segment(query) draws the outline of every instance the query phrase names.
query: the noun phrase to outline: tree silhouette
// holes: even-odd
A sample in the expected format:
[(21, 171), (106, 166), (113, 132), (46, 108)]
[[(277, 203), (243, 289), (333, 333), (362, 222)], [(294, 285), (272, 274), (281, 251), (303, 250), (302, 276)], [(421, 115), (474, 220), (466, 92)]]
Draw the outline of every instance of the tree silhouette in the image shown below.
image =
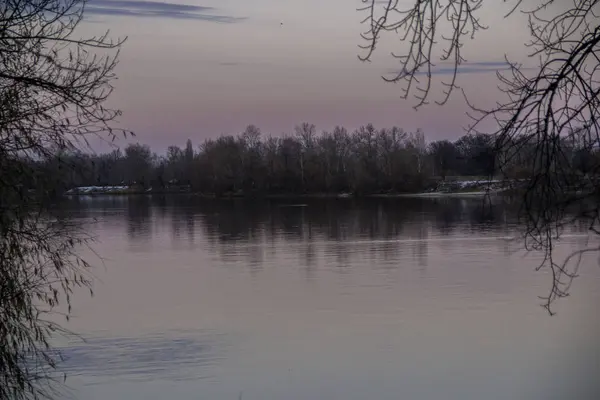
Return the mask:
[(76, 29), (83, 17), (85, 0), (4, 0), (0, 6), (0, 398), (18, 399), (48, 397), (57, 394), (55, 367), (61, 356), (49, 344), (50, 335), (64, 331), (55, 323), (47, 319), (48, 314), (57, 312), (57, 307), (64, 303), (68, 317), (70, 310), (70, 295), (75, 286), (90, 287), (91, 281), (86, 271), (88, 264), (78, 254), (78, 250), (90, 240), (78, 226), (64, 219), (52, 206), (58, 176), (40, 174), (33, 164), (52, 158), (57, 171), (71, 171), (69, 159), (63, 159), (61, 155), (86, 145), (90, 135), (100, 135), (109, 140), (128, 132), (112, 129), (110, 122), (120, 115), (119, 111), (105, 107), (105, 101), (111, 93), (118, 51), (123, 41), (110, 41), (107, 35), (78, 40)]
[[(523, 148), (528, 149), (530, 157), (527, 174), (530, 178), (524, 190), (521, 215), (526, 227), (524, 234), (526, 248), (544, 251), (546, 258), (540, 268), (548, 268), (554, 277), (550, 293), (544, 297), (544, 305), (552, 315), (551, 304), (558, 298), (567, 296), (570, 285), (577, 272), (582, 253), (578, 252), (561, 261), (555, 259), (553, 249), (563, 229), (575, 219), (588, 223), (591, 231), (599, 234), (600, 210), (598, 175), (600, 164), (596, 158), (571, 157), (565, 142), (576, 142), (583, 154), (596, 152), (599, 146), (600, 100), (600, 0), (575, 0), (568, 2), (549, 0), (531, 1), (513, 0), (504, 18), (513, 18), (517, 13), (526, 15), (529, 35), (524, 45), (528, 50), (528, 64), (535, 63), (534, 69), (506, 58), (507, 72), (496, 72), (501, 93), (495, 106), (485, 109), (470, 102), (467, 95), (457, 85), (458, 72), (465, 60), (463, 56), (464, 46), (477, 37), (478, 32), (488, 28), (481, 23), (482, 9), (493, 0), (414, 0), (410, 2), (395, 0), (363, 0), (367, 29), (363, 36), (365, 53), (359, 56), (364, 61), (370, 60), (383, 34), (399, 35), (406, 49), (392, 55), (400, 64), (396, 75), (385, 80), (401, 84), (403, 98), (416, 97), (416, 108), (427, 105), (433, 95), (434, 67), (437, 62), (451, 63), (453, 67), (449, 79), (440, 81), (444, 88), (437, 104), (444, 105), (454, 92), (462, 93), (471, 111), (472, 123), (468, 126), (469, 133), (479, 133), (490, 122), (494, 128), (485, 132), (494, 136), (495, 155), (498, 159), (494, 166), (497, 171), (505, 171), (511, 168), (513, 159), (523, 154)], [(574, 173), (583, 164), (586, 173)]]

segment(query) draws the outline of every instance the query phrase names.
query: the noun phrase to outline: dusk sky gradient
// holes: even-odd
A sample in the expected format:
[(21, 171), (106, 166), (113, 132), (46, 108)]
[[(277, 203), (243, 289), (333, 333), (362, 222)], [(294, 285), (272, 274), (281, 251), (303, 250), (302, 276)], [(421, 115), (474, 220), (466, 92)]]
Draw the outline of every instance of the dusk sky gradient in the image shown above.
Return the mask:
[[(434, 104), (416, 111), (412, 107), (416, 100), (402, 101), (400, 86), (383, 82), (380, 76), (393, 72), (396, 65), (389, 51), (401, 51), (403, 44), (391, 33), (381, 42), (372, 63), (358, 61), (360, 36), (366, 27), (359, 23), (364, 17), (359, 0), (252, 0), (174, 0), (163, 2), (135, 0), (90, 0), (86, 8), (86, 18), (79, 31), (82, 36), (101, 33), (109, 28), (113, 37), (129, 36), (122, 50), (117, 71), (119, 78), (109, 104), (124, 111), (118, 125), (136, 132), (136, 140), (150, 145), (158, 152), (172, 144), (183, 145), (189, 137), (196, 146), (206, 138), (239, 133), (249, 124), (255, 124), (266, 134), (292, 133), (294, 125), (304, 122), (314, 123), (319, 130), (328, 130), (339, 124), (351, 129), (369, 123), (379, 127), (399, 126), (407, 130), (423, 129), (428, 140), (459, 137), (469, 121), (464, 101), (458, 93), (443, 108)], [(491, 27), (465, 46), (466, 63), (462, 67), (458, 82), (467, 92), (473, 102), (483, 104), (494, 100), (498, 95), (495, 71), (500, 67), (506, 54), (514, 58), (524, 56), (523, 42), (527, 39), (527, 26), (520, 17), (502, 18), (513, 3), (488, 2), (481, 11), (482, 23)], [(434, 75), (441, 77), (451, 72), (451, 66), (438, 64)], [(439, 100), (441, 86), (434, 93)]]

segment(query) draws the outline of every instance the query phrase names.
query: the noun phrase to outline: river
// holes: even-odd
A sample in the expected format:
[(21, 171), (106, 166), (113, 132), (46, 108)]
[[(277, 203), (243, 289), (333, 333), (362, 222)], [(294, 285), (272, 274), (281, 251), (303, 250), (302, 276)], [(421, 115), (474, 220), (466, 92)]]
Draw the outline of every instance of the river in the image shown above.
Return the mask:
[[(97, 240), (93, 247), (102, 260), (85, 251), (87, 259), (96, 265), (93, 298), (78, 290), (73, 303), (73, 318), (66, 326), (86, 339), (63, 346), (65, 360), (58, 368), (67, 373), (68, 397), (87, 400), (114, 399), (305, 400), (433, 400), (596, 399), (599, 392), (600, 353), (599, 328), (600, 273), (596, 254), (584, 259), (570, 297), (555, 304), (557, 315), (551, 318), (539, 304), (550, 288), (550, 275), (535, 271), (541, 255), (522, 251), (520, 242), (510, 240), (518, 231), (513, 207), (499, 202), (484, 205), (480, 199), (386, 199), (357, 201), (352, 199), (253, 201), (216, 201), (176, 195), (167, 198), (150, 196), (75, 198), (67, 204), (68, 215), (84, 223)], [(555, 252), (562, 257), (586, 244), (586, 230), (574, 227), (562, 240)]]

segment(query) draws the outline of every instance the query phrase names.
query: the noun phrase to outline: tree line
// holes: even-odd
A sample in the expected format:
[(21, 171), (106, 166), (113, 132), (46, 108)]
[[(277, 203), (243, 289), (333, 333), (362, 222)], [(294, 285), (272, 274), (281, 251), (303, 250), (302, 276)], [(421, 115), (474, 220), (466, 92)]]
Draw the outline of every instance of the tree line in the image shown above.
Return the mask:
[[(154, 153), (148, 145), (136, 143), (102, 154), (87, 154), (80, 151), (61, 151), (38, 165), (45, 177), (42, 181), (48, 182), (50, 176), (58, 192), (81, 186), (130, 185), (145, 189), (165, 190), (169, 188), (185, 186), (194, 191), (219, 195), (236, 193), (249, 194), (294, 194), (351, 192), (357, 194), (396, 193), (419, 191), (455, 176), (486, 178), (501, 174), (503, 178), (527, 178), (536, 168), (536, 148), (529, 146), (525, 137), (510, 147), (510, 151), (498, 152), (494, 136), (484, 134), (467, 134), (454, 141), (446, 140), (427, 142), (423, 131), (407, 132), (397, 127), (377, 129), (370, 123), (351, 132), (339, 126), (328, 132), (318, 132), (314, 124), (304, 123), (295, 127), (294, 134), (278, 137), (262, 135), (260, 129), (251, 124), (239, 135), (223, 135), (215, 139), (208, 139), (196, 148), (189, 139), (185, 147), (169, 146), (164, 156)], [(588, 146), (580, 138), (586, 136), (572, 134), (565, 137), (561, 146), (573, 172), (580, 175), (593, 171), (599, 164), (598, 150)]]

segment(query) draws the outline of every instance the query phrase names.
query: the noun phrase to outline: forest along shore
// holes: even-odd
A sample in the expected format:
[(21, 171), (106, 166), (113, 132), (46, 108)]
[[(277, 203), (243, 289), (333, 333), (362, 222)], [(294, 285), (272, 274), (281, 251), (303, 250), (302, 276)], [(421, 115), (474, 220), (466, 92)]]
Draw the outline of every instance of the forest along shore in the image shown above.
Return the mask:
[[(42, 192), (49, 190), (56, 194), (79, 195), (114, 194), (192, 193), (208, 197), (346, 197), (418, 195), (422, 196), (479, 195), (506, 189), (513, 183), (529, 179), (536, 170), (535, 147), (519, 142), (506, 145), (519, 151), (508, 158), (497, 150), (493, 135), (470, 134), (453, 141), (444, 140), (427, 142), (423, 131), (408, 133), (397, 127), (377, 129), (370, 124), (350, 132), (341, 127), (318, 134), (314, 125), (305, 123), (296, 127), (294, 135), (277, 137), (263, 136), (258, 128), (251, 125), (240, 135), (224, 135), (214, 139), (208, 139), (195, 148), (189, 139), (184, 148), (170, 145), (162, 155), (153, 152), (148, 145), (133, 143), (109, 153), (90, 154), (68, 151), (21, 166), (31, 170), (36, 178), (23, 184), (33, 191)], [(586, 176), (596, 174), (592, 167), (600, 160), (600, 151), (580, 149), (569, 140), (560, 143), (561, 150), (571, 162), (568, 173), (575, 187)], [(592, 190), (596, 180), (585, 178)], [(43, 182), (52, 182), (51, 188)]]

